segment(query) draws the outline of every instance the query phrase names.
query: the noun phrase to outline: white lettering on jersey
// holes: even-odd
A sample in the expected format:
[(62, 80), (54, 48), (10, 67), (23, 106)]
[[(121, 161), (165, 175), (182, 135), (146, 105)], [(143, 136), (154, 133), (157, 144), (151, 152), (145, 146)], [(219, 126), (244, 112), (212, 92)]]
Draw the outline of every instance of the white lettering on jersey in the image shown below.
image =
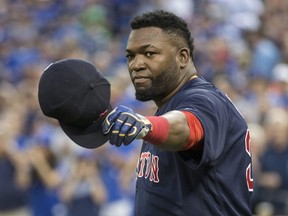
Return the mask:
[(139, 160), (137, 164), (137, 177), (142, 178), (144, 175), (145, 179), (149, 178), (149, 180), (155, 183), (158, 183), (159, 181), (159, 174), (158, 176), (159, 170), (159, 157), (152, 154), (148, 151), (149, 152), (142, 152), (140, 156)]

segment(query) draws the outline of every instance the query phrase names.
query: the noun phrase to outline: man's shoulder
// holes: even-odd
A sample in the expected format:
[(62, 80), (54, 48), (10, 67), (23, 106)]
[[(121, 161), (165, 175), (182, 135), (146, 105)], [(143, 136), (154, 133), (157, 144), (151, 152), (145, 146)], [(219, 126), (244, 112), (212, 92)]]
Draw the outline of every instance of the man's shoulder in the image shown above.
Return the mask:
[(190, 100), (189, 99), (205, 101), (211, 101), (225, 98), (226, 101), (226, 97), (225, 94), (220, 91), (215, 85), (207, 81), (204, 78), (200, 77), (197, 78), (190, 81), (181, 88), (179, 92), (175, 95), (175, 99), (181, 99), (179, 100), (186, 99)]
[(182, 87), (178, 93), (178, 95), (181, 94), (190, 94), (194, 95), (197, 94), (210, 94), (218, 90), (213, 84), (207, 81), (202, 77), (198, 77), (192, 80), (191, 80)]

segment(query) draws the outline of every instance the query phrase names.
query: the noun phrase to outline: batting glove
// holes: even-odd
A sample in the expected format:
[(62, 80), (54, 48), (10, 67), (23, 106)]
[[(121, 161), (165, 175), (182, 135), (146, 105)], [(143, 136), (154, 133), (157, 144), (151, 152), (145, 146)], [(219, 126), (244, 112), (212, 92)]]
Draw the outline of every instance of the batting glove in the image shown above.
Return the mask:
[(143, 116), (134, 112), (133, 110), (127, 107), (121, 105), (110, 112), (103, 123), (103, 133), (109, 135), (109, 140), (112, 145), (121, 146), (121, 144), (127, 145), (131, 143), (135, 139), (140, 139), (146, 136), (151, 129), (151, 124), (149, 120)]

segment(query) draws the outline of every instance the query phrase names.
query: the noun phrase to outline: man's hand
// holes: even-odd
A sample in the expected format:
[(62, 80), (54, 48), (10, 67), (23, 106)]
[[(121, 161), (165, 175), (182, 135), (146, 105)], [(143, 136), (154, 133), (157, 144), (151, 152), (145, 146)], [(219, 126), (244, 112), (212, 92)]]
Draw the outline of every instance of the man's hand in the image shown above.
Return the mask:
[(119, 106), (110, 112), (103, 123), (103, 134), (109, 134), (109, 140), (112, 145), (121, 146), (121, 144), (127, 145), (131, 143), (135, 139), (140, 139), (146, 136), (151, 129), (151, 124), (149, 120), (143, 116), (136, 113), (131, 109), (127, 107), (123, 106)]

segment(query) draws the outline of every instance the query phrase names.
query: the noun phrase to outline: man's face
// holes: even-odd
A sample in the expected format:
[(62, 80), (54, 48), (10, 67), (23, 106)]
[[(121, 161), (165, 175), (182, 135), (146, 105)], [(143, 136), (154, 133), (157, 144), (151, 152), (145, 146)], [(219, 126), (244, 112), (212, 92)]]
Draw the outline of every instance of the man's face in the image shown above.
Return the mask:
[(148, 27), (135, 30), (132, 31), (129, 36), (126, 50), (128, 68), (132, 82), (133, 82), (136, 92), (136, 99), (142, 101), (150, 101), (148, 100), (160, 101), (172, 91), (176, 87), (179, 76), (179, 67), (177, 63), (176, 57), (178, 50), (176, 46), (172, 43), (170, 38), (160, 28), (154, 27)]

